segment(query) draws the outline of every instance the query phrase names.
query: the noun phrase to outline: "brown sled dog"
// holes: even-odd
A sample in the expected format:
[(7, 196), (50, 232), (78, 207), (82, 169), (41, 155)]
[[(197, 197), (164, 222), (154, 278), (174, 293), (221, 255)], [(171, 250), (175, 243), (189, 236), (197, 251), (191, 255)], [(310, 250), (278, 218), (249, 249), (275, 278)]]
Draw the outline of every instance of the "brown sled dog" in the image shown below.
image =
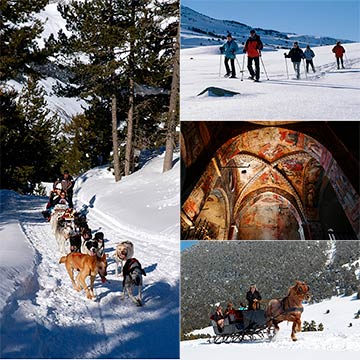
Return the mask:
[[(106, 282), (107, 268), (107, 262), (105, 253), (101, 258), (95, 256), (91, 256), (86, 254), (76, 253), (69, 253), (68, 255), (60, 258), (59, 263), (64, 263), (74, 287), (78, 292), (82, 289), (86, 290), (87, 298), (91, 299), (95, 296), (93, 291), (95, 278), (99, 272), (102, 282)], [(90, 276), (90, 286), (89, 289), (85, 281), (87, 276)], [(74, 277), (73, 270), (79, 271), (75, 282)]]

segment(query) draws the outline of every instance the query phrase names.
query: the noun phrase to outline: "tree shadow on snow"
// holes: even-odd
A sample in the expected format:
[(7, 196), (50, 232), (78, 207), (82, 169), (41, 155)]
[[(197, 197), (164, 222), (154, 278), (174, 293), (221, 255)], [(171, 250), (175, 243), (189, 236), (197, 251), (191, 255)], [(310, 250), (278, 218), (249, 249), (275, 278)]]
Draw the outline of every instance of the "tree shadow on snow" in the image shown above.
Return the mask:
[[(43, 216), (41, 212), (45, 209), (48, 199), (47, 197), (34, 196), (28, 195), (22, 195), (13, 193), (8, 200), (6, 204), (2, 205), (2, 208), (0, 214), (0, 221), (3, 225), (8, 224), (16, 220), (20, 220), (21, 223), (27, 222), (37, 224), (43, 223), (47, 223), (47, 221)], [(42, 210), (37, 211), (40, 207)]]
[[(118, 304), (114, 301), (105, 302), (101, 300), (118, 286), (117, 281), (111, 281), (109, 288), (101, 298), (98, 306), (93, 308), (93, 321), (89, 323), (81, 320), (60, 324), (46, 320), (41, 316), (29, 318), (30, 319), (14, 317), (9, 313), (2, 319), (0, 349), (1, 358), (39, 358), (77, 359), (82, 358), (130, 358), (179, 358), (179, 281), (173, 287), (166, 283), (155, 283), (149, 286), (145, 290), (147, 302), (143, 307), (137, 307), (130, 302), (128, 298)], [(117, 306), (124, 308), (121, 317), (117, 312)], [(84, 297), (84, 302), (88, 300)]]

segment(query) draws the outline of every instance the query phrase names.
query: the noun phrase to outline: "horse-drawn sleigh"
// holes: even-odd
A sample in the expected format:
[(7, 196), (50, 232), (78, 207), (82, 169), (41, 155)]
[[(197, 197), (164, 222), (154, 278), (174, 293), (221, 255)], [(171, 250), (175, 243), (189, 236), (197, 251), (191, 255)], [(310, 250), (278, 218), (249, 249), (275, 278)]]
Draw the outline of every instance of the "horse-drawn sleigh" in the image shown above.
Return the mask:
[(215, 344), (235, 342), (240, 342), (246, 339), (250, 340), (263, 339), (267, 336), (271, 341), (278, 332), (280, 327), (277, 325), (283, 321), (293, 322), (291, 337), (293, 341), (297, 340), (295, 333), (301, 331), (301, 315), (303, 311), (302, 301), (310, 299), (310, 287), (304, 282), (300, 281), (296, 281), (295, 285), (289, 288), (288, 294), (283, 299), (271, 299), (267, 305), (265, 310), (238, 310), (236, 314), (231, 314), (225, 318), (223, 327), (220, 327), (216, 321), (212, 320), (211, 321), (215, 335), (212, 340)]

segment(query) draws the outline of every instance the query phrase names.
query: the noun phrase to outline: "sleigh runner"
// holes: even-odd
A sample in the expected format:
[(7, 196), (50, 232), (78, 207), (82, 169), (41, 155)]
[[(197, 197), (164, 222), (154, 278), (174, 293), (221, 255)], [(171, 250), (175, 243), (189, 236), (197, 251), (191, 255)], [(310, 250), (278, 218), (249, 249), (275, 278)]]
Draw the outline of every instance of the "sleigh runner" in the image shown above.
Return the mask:
[(216, 344), (236, 342), (240, 342), (246, 339), (250, 340), (263, 339), (267, 333), (266, 330), (266, 325), (265, 310), (238, 310), (238, 316), (231, 314), (225, 319), (224, 326), (221, 330), (213, 319), (211, 322), (215, 335), (212, 341)]
[(303, 312), (303, 308), (302, 301), (310, 301), (310, 288), (304, 281), (296, 281), (294, 285), (288, 289), (288, 294), (281, 299), (271, 299), (268, 303), (265, 310), (236, 310), (221, 319), (224, 325), (220, 326), (213, 314), (210, 318), (215, 335), (212, 341), (217, 344), (235, 342), (240, 342), (246, 339), (252, 340), (263, 339), (267, 336), (270, 340), (276, 336), (280, 329), (278, 324), (284, 321), (293, 322), (292, 328), (291, 339), (297, 342), (296, 333), (301, 331), (301, 316)]

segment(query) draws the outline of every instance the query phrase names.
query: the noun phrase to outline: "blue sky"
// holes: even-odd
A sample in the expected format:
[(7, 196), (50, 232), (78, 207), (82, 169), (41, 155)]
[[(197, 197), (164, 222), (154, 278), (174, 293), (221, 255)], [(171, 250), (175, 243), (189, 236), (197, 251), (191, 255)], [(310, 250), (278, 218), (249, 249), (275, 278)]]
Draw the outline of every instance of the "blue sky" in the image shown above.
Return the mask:
[(181, 252), (182, 251), (187, 248), (197, 243), (199, 241), (190, 241), (186, 240), (186, 241), (182, 240), (183, 241), (180, 241)]
[(258, 27), (286, 32), (319, 36), (327, 36), (339, 39), (344, 39), (360, 41), (360, 1), (345, 1), (319, 0), (315, 1), (307, 0), (297, 1), (281, 0), (275, 1), (267, 0), (259, 1), (213, 0), (181, 0), (181, 4), (201, 13), (217, 19), (232, 20), (238, 21), (246, 24), (252, 27)]

